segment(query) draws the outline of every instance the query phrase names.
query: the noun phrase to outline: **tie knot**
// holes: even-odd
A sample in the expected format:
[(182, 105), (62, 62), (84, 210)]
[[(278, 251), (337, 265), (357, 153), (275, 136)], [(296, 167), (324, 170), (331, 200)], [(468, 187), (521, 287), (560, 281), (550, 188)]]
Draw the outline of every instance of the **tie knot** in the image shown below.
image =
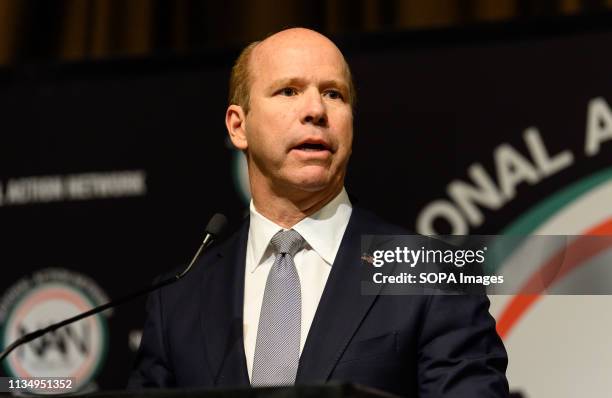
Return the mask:
[(286, 231), (280, 231), (274, 235), (271, 240), (271, 244), (274, 249), (276, 253), (283, 254), (290, 254), (292, 257), (304, 247), (305, 241), (303, 237), (295, 230), (291, 229)]

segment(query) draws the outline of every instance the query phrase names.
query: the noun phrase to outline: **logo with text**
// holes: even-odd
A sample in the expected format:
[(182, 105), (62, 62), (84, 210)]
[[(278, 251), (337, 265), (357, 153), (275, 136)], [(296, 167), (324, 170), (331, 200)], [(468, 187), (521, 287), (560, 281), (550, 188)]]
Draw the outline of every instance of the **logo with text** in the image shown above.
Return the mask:
[[(88, 276), (61, 268), (47, 268), (39, 271), (30, 276), (23, 278), (9, 288), (0, 303), (0, 321), (2, 325), (2, 343), (5, 348), (14, 341), (31, 332), (76, 315), (108, 301), (106, 294)], [(53, 331), (15, 349), (4, 362), (5, 372), (11, 376), (23, 378), (32, 377), (74, 377), (76, 389), (96, 389), (90, 383), (104, 362), (108, 346), (106, 317), (111, 316), (109, 312), (86, 318)]]

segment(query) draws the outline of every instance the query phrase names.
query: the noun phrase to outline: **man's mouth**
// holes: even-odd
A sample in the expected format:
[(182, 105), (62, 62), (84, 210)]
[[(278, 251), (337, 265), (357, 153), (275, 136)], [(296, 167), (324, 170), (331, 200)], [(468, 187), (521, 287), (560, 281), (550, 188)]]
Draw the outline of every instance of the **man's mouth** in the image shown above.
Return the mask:
[(293, 149), (306, 152), (313, 153), (325, 153), (323, 152), (333, 153), (332, 147), (324, 140), (320, 138), (315, 138), (311, 137), (304, 140), (293, 148)]
[(329, 149), (326, 145), (322, 144), (314, 143), (303, 143), (303, 144), (296, 146), (295, 149), (307, 151), (320, 151), (329, 150)]

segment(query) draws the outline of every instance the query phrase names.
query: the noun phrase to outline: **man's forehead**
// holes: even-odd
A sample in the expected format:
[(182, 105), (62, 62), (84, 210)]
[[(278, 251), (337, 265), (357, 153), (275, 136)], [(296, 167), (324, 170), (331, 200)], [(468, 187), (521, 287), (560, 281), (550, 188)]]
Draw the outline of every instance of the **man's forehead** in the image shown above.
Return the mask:
[[(260, 42), (254, 49), (249, 61), (251, 70), (259, 72), (265, 71), (270, 72), (278, 67), (286, 69), (302, 67), (299, 62), (311, 63), (317, 67), (330, 66), (334, 68), (340, 68), (342, 75), (346, 75), (346, 63), (342, 54), (332, 41), (317, 32), (301, 28), (294, 28), (277, 33)], [(282, 76), (287, 78), (292, 76)]]
[(332, 41), (325, 36), (313, 30), (302, 28), (291, 28), (276, 33), (268, 37), (259, 43), (256, 50), (260, 51), (271, 50), (276, 50), (289, 47), (296, 47), (309, 46), (334, 51), (341, 55), (340, 51)]

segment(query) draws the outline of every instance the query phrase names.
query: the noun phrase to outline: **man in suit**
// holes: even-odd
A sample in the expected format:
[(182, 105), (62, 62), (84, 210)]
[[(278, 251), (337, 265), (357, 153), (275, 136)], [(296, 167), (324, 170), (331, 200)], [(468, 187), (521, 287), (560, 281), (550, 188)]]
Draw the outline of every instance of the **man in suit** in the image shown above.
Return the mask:
[(361, 236), (365, 234), (392, 234), (405, 232), (360, 208), (353, 207), (343, 186), (352, 144), (354, 92), (350, 70), (338, 48), (327, 37), (303, 28), (283, 30), (246, 48), (235, 64), (230, 83), (230, 104), (226, 113), (226, 124), (231, 141), (247, 158), (252, 199), (249, 220), (231, 237), (205, 254), (191, 273), (181, 281), (152, 294), (147, 304), (147, 318), (137, 362), (129, 382), (130, 387), (225, 387), (299, 384), (344, 381), (367, 385), (401, 395), (427, 397), (504, 397), (509, 393), (505, 373), (508, 358), (489, 312), (487, 296), (451, 295), (363, 295), (361, 291)]

